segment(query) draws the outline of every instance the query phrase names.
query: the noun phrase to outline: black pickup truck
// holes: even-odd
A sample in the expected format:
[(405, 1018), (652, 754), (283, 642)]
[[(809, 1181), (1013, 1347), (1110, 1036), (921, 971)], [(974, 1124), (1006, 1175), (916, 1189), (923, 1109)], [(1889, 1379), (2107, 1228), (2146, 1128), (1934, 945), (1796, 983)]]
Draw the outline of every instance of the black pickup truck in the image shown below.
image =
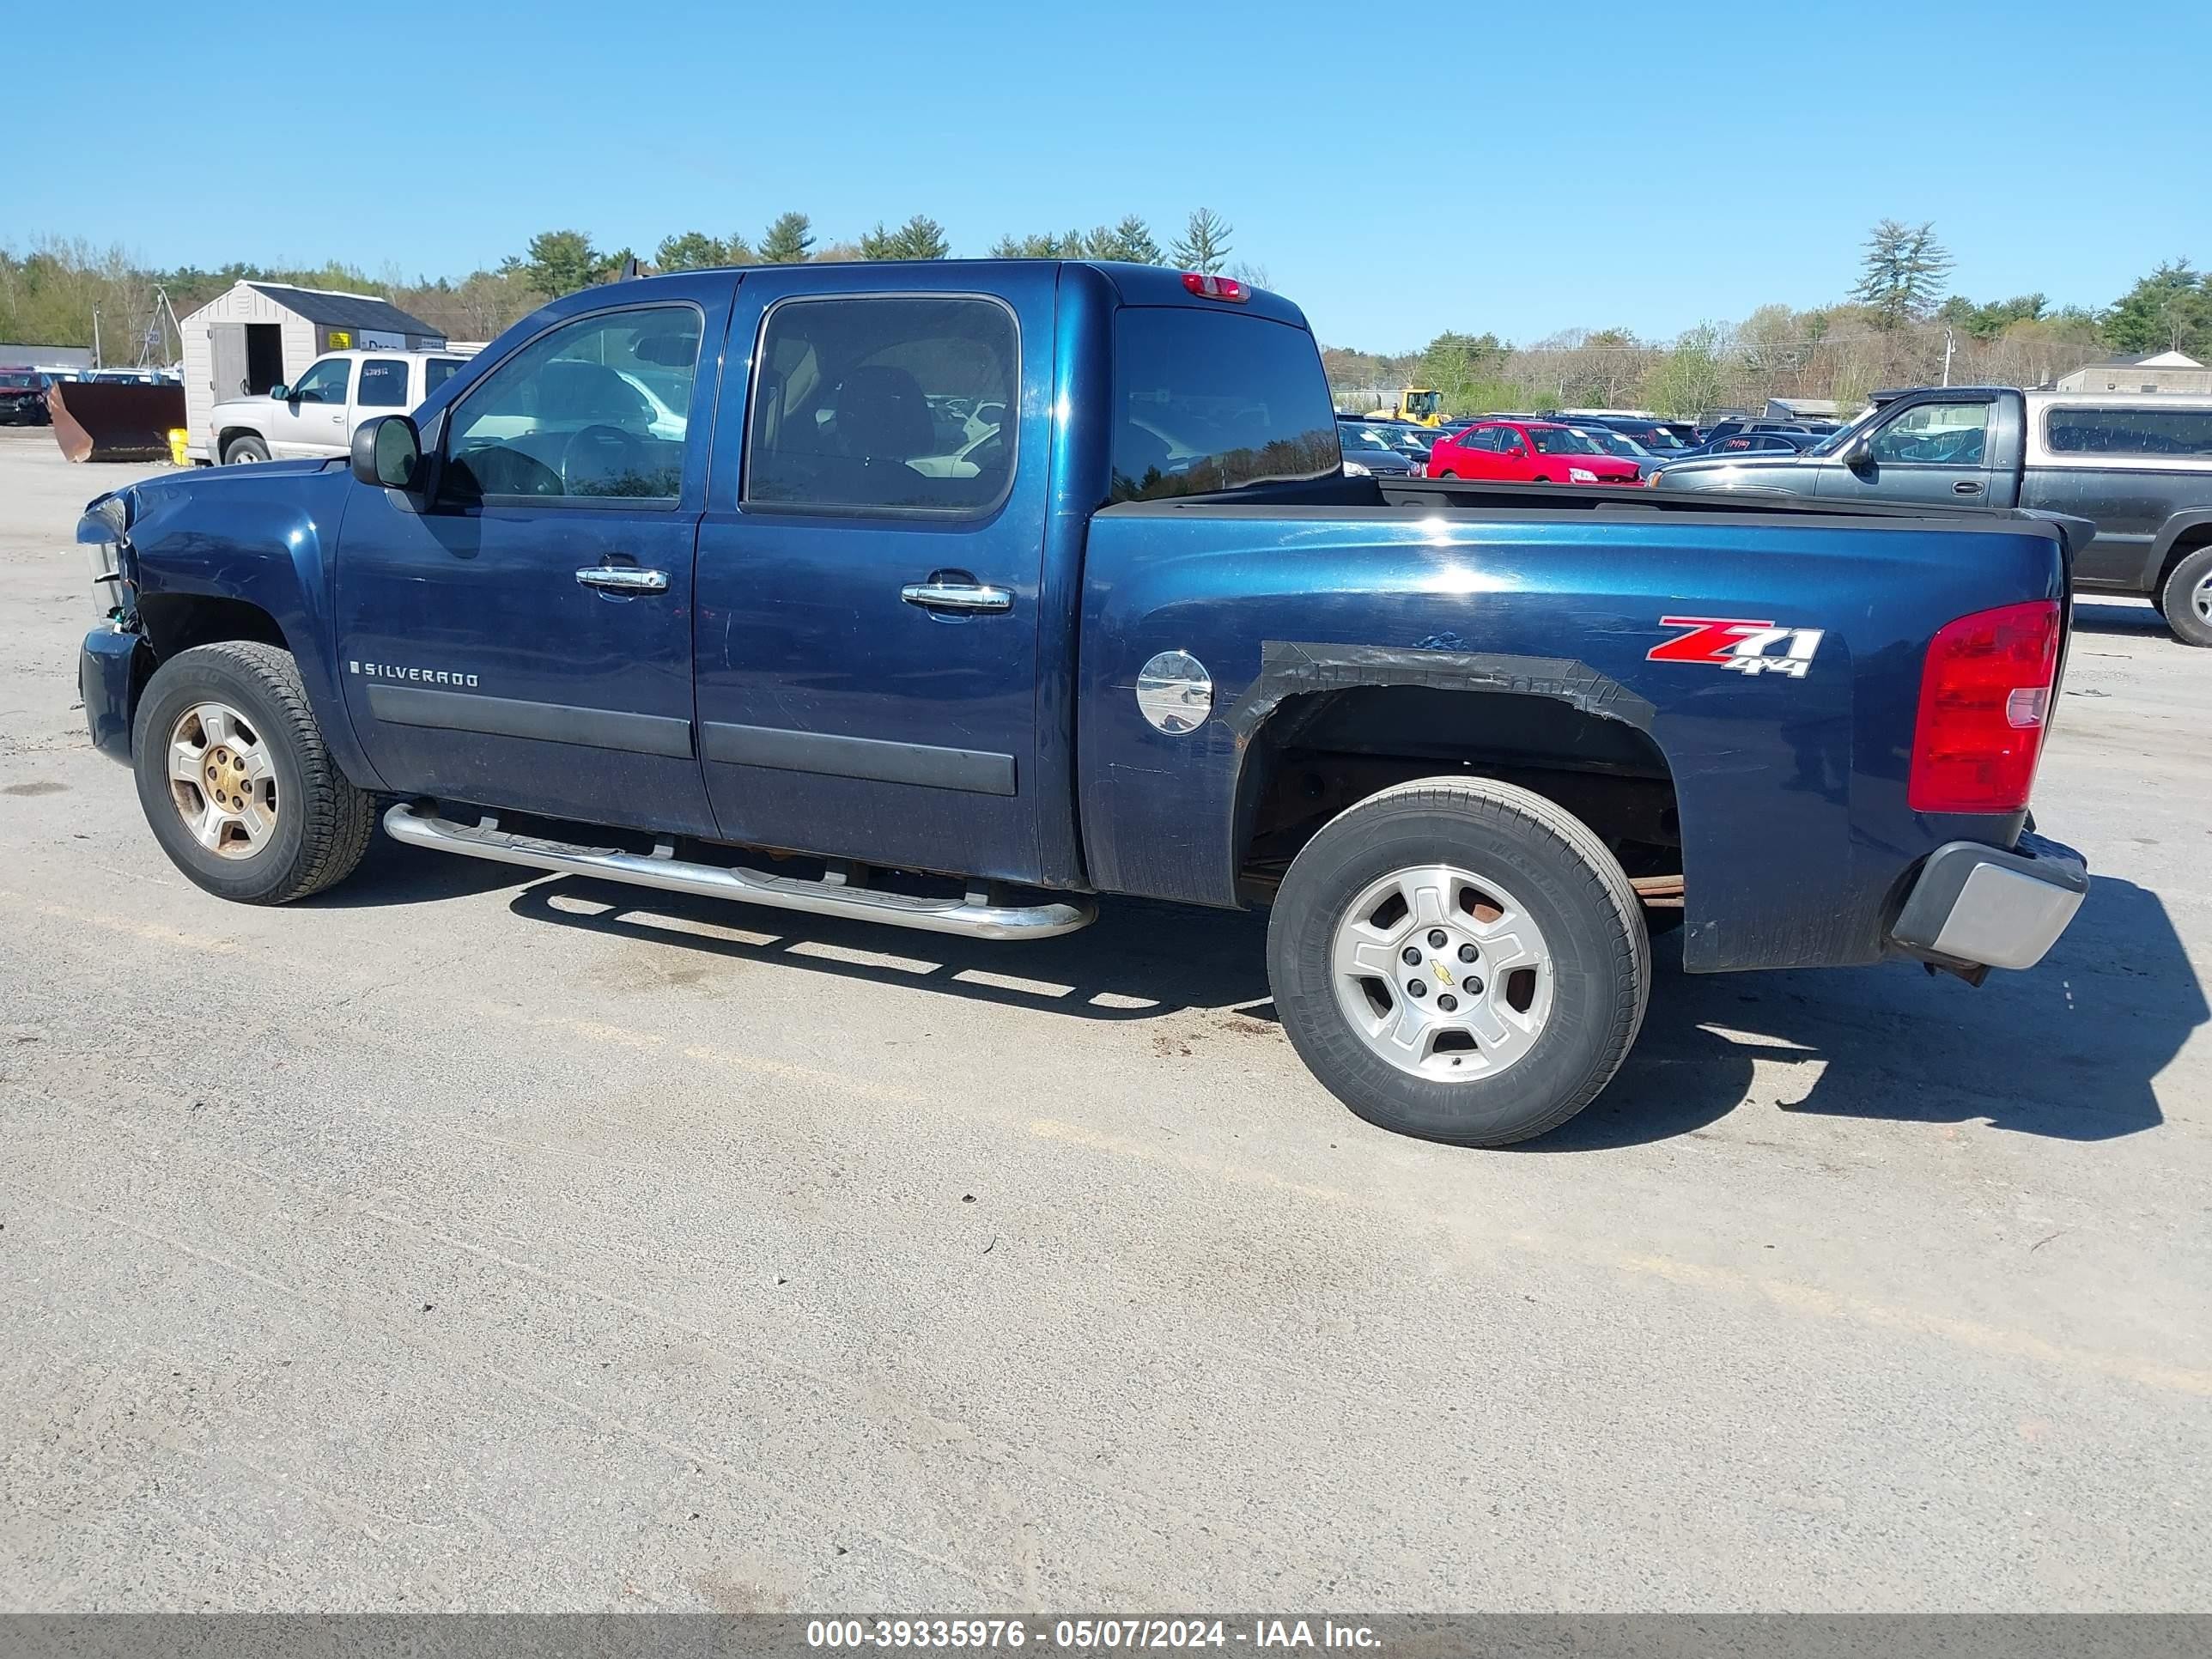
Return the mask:
[(2143, 596), (2157, 605), (2176, 637), (2191, 645), (2212, 647), (2212, 398), (2166, 394), (2031, 392), (1991, 387), (1925, 387), (1881, 397), (1862, 418), (1799, 454), (1735, 456), (1679, 462), (1654, 475), (1655, 487), (1670, 490), (1763, 490), (1850, 501), (1978, 504), (2066, 514), (2094, 522), (2095, 539), (2075, 556), (2072, 577), (2077, 591)]

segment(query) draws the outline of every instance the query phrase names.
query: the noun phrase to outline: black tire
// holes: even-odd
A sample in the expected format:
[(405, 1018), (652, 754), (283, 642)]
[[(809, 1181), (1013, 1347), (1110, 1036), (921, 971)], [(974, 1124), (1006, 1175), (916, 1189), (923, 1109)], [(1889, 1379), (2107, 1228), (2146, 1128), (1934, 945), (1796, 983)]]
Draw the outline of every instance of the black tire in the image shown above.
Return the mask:
[(252, 434), (243, 434), (234, 438), (225, 446), (222, 453), (223, 465), (231, 465), (267, 461), (270, 456), (264, 441)]
[(2197, 608), (2197, 591), (2200, 584), (2212, 582), (2212, 544), (2196, 549), (2179, 560), (2163, 583), (2157, 599), (2158, 608), (2175, 637), (2184, 643), (2200, 647), (2212, 647), (2212, 620)]
[[(143, 692), (133, 726), (133, 762), (141, 805), (156, 840), (180, 871), (202, 889), (223, 898), (254, 904), (283, 904), (325, 890), (350, 874), (364, 857), (375, 824), (373, 798), (343, 776), (325, 744), (291, 653), (264, 642), (228, 641), (188, 649), (161, 664)], [(170, 742), (178, 723), (196, 704), (217, 702), (238, 712), (267, 752), (274, 773), (275, 821), (261, 847), (243, 856), (228, 856), (203, 846), (188, 827), (168, 778)]]
[[(1644, 1018), (1650, 981), (1650, 945), (1633, 887), (1610, 850), (1579, 820), (1534, 792), (1481, 778), (1437, 777), (1397, 786), (1360, 802), (1333, 819), (1301, 850), (1281, 884), (1268, 930), (1269, 977), (1279, 1015), (1298, 1054), (1322, 1084), (1360, 1117), (1394, 1132), (1470, 1146), (1499, 1146), (1545, 1133), (1573, 1116), (1598, 1095), (1622, 1064)], [(1491, 877), (1515, 895), (1550, 946), (1553, 970), (1551, 1009), (1529, 1049), (1493, 1077), (1439, 1081), (1401, 1069), (1371, 1048), (1337, 1003), (1329, 964), (1337, 926), (1358, 894), (1394, 871), (1437, 863)]]

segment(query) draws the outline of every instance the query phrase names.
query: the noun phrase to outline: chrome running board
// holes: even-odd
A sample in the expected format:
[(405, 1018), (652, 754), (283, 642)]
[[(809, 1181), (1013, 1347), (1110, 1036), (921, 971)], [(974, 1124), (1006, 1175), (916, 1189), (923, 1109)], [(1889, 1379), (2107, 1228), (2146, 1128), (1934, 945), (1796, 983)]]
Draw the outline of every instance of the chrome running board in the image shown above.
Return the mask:
[(1036, 939), (1074, 932), (1095, 920), (1096, 904), (1085, 898), (1021, 906), (993, 904), (979, 884), (962, 900), (916, 896), (847, 885), (836, 872), (827, 880), (805, 879), (678, 860), (668, 840), (653, 855), (565, 842), (501, 830), (494, 817), (468, 826), (446, 819), (427, 806), (401, 801), (388, 811), (382, 820), (387, 834), (404, 843), (542, 870), (598, 878), (683, 893), (989, 939)]

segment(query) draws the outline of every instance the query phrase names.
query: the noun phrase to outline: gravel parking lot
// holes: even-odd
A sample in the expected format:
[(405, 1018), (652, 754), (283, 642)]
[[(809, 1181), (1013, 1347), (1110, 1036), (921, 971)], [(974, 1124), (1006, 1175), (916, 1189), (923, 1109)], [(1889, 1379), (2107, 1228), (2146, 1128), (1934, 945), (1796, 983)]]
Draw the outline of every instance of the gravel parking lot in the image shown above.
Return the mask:
[(2099, 885), (2050, 962), (1976, 990), (1905, 967), (1735, 978), (1662, 973), (1640, 1046), (1608, 1094), (1559, 1135), (1514, 1153), (1463, 1152), (1385, 1137), (1310, 1082), (1271, 1018), (1256, 918), (1112, 902), (1088, 933), (995, 947), (678, 898), (380, 845), (353, 882), (287, 910), (227, 907), (185, 883), (146, 833), (128, 773), (88, 747), (74, 676), (90, 606), (71, 526), (86, 497), (150, 469), (70, 465), (34, 431), (0, 433), (0, 1589), (8, 1608), (866, 1608), (2165, 1609), (2201, 1606), (2212, 1560), (2212, 1050), (2203, 981), (2212, 968), (2212, 655), (2171, 642), (2147, 607), (2086, 604), (2037, 806), (2043, 829), (2087, 852)]

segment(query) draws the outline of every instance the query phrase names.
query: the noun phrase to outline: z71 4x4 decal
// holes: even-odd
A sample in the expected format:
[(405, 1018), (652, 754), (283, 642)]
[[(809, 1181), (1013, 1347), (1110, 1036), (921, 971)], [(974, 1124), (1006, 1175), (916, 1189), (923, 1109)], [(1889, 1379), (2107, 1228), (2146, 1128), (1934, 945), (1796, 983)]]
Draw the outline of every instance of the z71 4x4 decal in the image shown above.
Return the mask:
[(1653, 647), (1646, 655), (1650, 661), (1705, 664), (1747, 674), (1777, 673), (1804, 678), (1824, 637), (1824, 629), (1781, 627), (1765, 620), (1667, 616), (1659, 619), (1662, 627), (1687, 630)]

